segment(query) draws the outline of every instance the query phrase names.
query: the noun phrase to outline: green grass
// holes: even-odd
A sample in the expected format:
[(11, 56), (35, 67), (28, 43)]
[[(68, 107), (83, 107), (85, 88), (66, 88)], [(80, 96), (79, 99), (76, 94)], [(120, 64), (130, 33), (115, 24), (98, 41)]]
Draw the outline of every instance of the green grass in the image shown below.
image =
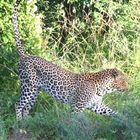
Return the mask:
[[(140, 96), (139, 89), (140, 91), (139, 85), (140, 83), (136, 82), (134, 83), (135, 80), (130, 82), (132, 86), (130, 86), (129, 91), (123, 94), (117, 94), (113, 93), (105, 97), (104, 101), (112, 108), (120, 113), (120, 117), (116, 118), (106, 117), (98, 115), (89, 111), (85, 111), (81, 113), (77, 114), (71, 114), (69, 111), (69, 107), (55, 101), (50, 97), (42, 93), (31, 113), (26, 119), (21, 122), (17, 122), (15, 119), (15, 113), (12, 109), (11, 112), (9, 106), (12, 108), (14, 105), (9, 105), (0, 111), (4, 114), (0, 118), (0, 139), (3, 140), (10, 136), (13, 140), (17, 138), (22, 139), (22, 138), (32, 140), (39, 140), (37, 139), (46, 140), (71, 140), (75, 139), (80, 140), (94, 140), (92, 139), (99, 140), (138, 140), (140, 136), (139, 129), (140, 131)], [(7, 103), (11, 101), (11, 99), (7, 99)]]

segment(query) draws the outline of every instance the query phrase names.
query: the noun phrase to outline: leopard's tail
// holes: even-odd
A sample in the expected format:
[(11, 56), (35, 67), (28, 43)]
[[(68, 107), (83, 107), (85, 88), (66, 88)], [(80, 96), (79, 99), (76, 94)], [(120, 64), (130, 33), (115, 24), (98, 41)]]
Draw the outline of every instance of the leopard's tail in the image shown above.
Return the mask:
[(14, 33), (16, 44), (18, 53), (20, 57), (25, 57), (26, 55), (26, 53), (24, 47), (22, 45), (20, 38), (19, 30), (18, 26), (17, 15), (17, 10), (19, 5), (21, 1), (22, 0), (16, 0), (14, 7), (13, 14), (12, 15), (12, 19), (14, 31)]

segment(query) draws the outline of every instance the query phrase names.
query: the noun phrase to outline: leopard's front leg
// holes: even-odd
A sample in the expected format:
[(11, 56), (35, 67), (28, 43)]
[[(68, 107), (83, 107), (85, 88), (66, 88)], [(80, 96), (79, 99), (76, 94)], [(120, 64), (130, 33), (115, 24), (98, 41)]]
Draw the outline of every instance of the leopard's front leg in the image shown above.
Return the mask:
[(108, 107), (103, 104), (93, 104), (89, 109), (94, 112), (101, 115), (108, 116), (116, 116), (119, 114)]

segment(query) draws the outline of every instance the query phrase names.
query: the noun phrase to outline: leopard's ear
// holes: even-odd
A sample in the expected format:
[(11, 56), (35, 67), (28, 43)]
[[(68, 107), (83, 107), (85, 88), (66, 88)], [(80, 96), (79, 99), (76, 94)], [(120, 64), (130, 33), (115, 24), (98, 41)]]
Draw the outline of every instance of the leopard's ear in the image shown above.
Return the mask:
[(111, 74), (112, 78), (116, 79), (115, 78), (118, 76), (118, 72), (116, 68), (115, 68), (113, 69), (112, 70)]

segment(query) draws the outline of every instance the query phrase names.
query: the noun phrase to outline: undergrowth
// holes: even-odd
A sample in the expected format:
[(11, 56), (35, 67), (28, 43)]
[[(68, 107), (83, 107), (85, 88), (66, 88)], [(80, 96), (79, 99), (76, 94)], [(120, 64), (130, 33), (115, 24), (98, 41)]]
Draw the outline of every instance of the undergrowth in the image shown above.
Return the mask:
[[(60, 139), (69, 140), (77, 139), (80, 140), (86, 140), (84, 139), (91, 140), (95, 139), (98, 140), (131, 140), (135, 140), (139, 139), (140, 135), (139, 131), (140, 127), (140, 112), (139, 105), (140, 107), (139, 99), (140, 101), (139, 88), (139, 83), (134, 83), (131, 80), (132, 85), (134, 85), (129, 88), (129, 92), (122, 94), (115, 94), (113, 93), (105, 97), (104, 101), (121, 115), (117, 118), (105, 117), (97, 115), (89, 111), (85, 111), (81, 113), (77, 114), (70, 114), (69, 107), (53, 100), (52, 98), (43, 93), (42, 93), (33, 109), (31, 114), (27, 118), (21, 122), (17, 122), (15, 119), (15, 113), (13, 110), (7, 109), (5, 103), (5, 110), (9, 110), (9, 112), (5, 112), (4, 110), (1, 110), (1, 113), (5, 113), (6, 115), (3, 114), (0, 120), (0, 139), (4, 140), (5, 139), (10, 137), (12, 139), (47, 140), (62, 140)], [(7, 102), (10, 102), (12, 100), (7, 98)], [(11, 108), (14, 106), (10, 106)]]

